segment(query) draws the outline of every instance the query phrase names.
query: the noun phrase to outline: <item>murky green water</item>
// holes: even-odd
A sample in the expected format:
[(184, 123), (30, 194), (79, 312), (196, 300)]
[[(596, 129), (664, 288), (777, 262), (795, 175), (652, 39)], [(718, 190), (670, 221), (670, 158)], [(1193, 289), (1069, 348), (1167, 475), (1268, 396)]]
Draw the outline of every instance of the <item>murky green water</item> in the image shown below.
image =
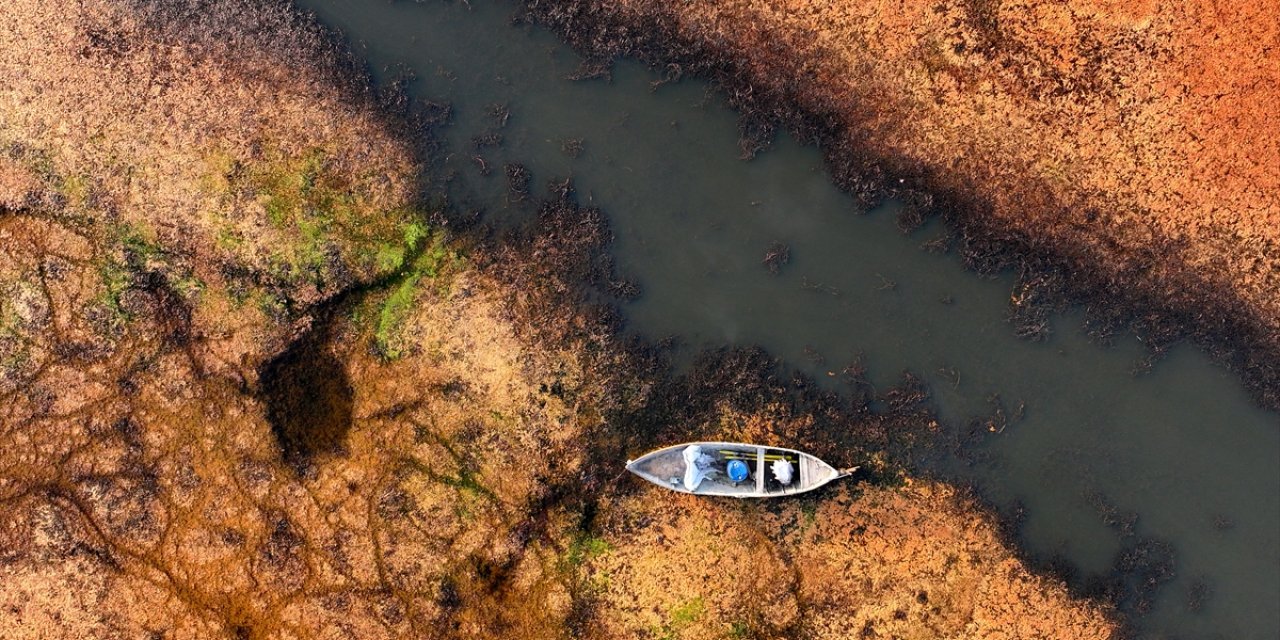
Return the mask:
[[(1130, 373), (1144, 352), (1135, 338), (1122, 338), (1114, 348), (1098, 348), (1082, 336), (1078, 317), (1055, 317), (1053, 336), (1045, 344), (1017, 340), (1006, 321), (1011, 279), (983, 279), (963, 270), (955, 257), (919, 248), (943, 232), (934, 226), (904, 237), (893, 225), (891, 208), (864, 213), (830, 185), (817, 151), (782, 137), (771, 151), (750, 162), (739, 161), (735, 117), (701, 82), (650, 87), (656, 76), (630, 61), (616, 65), (613, 81), (569, 81), (580, 60), (544, 30), (511, 27), (511, 5), (483, 2), (386, 3), (379, 1), (304, 0), (322, 19), (344, 30), (376, 70), (403, 63), (415, 70), (414, 96), (453, 104), (454, 123), (446, 130), (460, 203), (505, 216), (528, 215), (525, 205), (509, 201), (503, 163), (520, 161), (531, 169), (535, 196), (550, 178), (573, 176), (581, 200), (602, 206), (614, 222), (620, 271), (642, 283), (646, 294), (624, 309), (634, 329), (651, 337), (680, 336), (687, 345), (760, 344), (823, 380), (859, 353), (877, 386), (888, 386), (907, 368), (929, 381), (941, 415), (953, 426), (992, 413), (996, 394), (1007, 415), (1024, 414), (999, 432), (984, 431), (970, 457), (939, 462), (948, 473), (975, 482), (999, 504), (1025, 504), (1024, 546), (1036, 556), (1062, 555), (1088, 576), (1107, 574), (1119, 554), (1145, 540), (1164, 540), (1174, 549), (1176, 576), (1158, 591), (1152, 610), (1136, 620), (1148, 637), (1280, 638), (1280, 416), (1254, 408), (1236, 380), (1190, 346), (1177, 348), (1148, 375)], [(792, 261), (774, 276), (760, 262), (774, 241), (789, 245)], [(473, 145), (486, 131), (501, 134), (502, 146)], [(1199, 610), (1187, 603), (1204, 593)], [(495, 104), (510, 111), (503, 123)], [(492, 169), (486, 177), (476, 156)]]

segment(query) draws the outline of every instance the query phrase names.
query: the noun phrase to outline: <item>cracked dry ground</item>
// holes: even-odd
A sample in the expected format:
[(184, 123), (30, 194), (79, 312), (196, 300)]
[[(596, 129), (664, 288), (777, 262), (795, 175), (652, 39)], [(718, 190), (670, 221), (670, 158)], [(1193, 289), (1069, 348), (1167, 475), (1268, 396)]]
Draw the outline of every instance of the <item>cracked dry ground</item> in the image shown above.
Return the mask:
[[(0, 638), (611, 637), (838, 636), (885, 631), (904, 635), (1107, 637), (1114, 627), (1104, 607), (1070, 598), (1062, 585), (1031, 575), (999, 538), (990, 515), (941, 486), (847, 488), (819, 500), (772, 505), (693, 501), (606, 480), (621, 460), (621, 419), (644, 414), (663, 384), (616, 344), (610, 324), (581, 305), (576, 281), (600, 268), (587, 253), (607, 238), (597, 214), (562, 202), (543, 208), (543, 235), (469, 255), (412, 204), (417, 168), (395, 118), (384, 113), (325, 33), (280, 6), (249, 2), (14, 1), (0, 14)], [(758, 407), (734, 418), (703, 417), (690, 430), (767, 437), (782, 418), (818, 428), (817, 418)]]

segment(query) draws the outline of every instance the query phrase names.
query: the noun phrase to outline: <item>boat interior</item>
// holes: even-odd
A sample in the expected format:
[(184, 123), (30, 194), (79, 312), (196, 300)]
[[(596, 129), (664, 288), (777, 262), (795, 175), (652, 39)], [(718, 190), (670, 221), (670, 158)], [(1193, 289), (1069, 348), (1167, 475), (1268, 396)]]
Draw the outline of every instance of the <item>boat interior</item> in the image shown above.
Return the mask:
[[(771, 495), (798, 492), (818, 481), (828, 479), (817, 466), (827, 466), (795, 451), (758, 446), (710, 443), (700, 447), (708, 472), (691, 493), (706, 495)], [(687, 466), (683, 453), (685, 447), (674, 447), (633, 462), (632, 469), (656, 482), (670, 486), (673, 490), (689, 492), (683, 483)], [(736, 483), (730, 477), (728, 466), (733, 459), (745, 462), (748, 473), (745, 479)], [(789, 483), (780, 482), (774, 466), (779, 460), (790, 464), (792, 473)]]

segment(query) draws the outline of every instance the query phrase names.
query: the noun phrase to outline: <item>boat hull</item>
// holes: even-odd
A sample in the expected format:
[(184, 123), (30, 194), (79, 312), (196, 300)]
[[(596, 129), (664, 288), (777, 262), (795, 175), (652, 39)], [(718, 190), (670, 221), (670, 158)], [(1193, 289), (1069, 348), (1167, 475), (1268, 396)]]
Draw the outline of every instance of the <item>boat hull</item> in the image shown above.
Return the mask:
[[(650, 452), (627, 463), (627, 469), (643, 479), (673, 491), (690, 494), (744, 498), (782, 497), (811, 491), (849, 474), (856, 469), (838, 470), (813, 455), (787, 448), (731, 442), (692, 442), (672, 446)], [(686, 450), (695, 444), (702, 456), (697, 477), (685, 478), (690, 465), (686, 460)], [(734, 483), (726, 469), (731, 460), (739, 460), (746, 464), (748, 471), (747, 479)], [(788, 465), (792, 473), (788, 480), (785, 472)]]

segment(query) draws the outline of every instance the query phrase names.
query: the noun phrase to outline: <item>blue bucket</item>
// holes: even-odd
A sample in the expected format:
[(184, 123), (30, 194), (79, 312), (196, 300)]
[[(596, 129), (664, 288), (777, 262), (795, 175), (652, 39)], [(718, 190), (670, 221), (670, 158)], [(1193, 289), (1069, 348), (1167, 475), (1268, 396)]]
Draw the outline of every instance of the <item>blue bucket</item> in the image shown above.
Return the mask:
[(748, 465), (743, 461), (734, 459), (728, 462), (727, 471), (729, 478), (735, 483), (741, 482), (747, 478), (748, 474)]

